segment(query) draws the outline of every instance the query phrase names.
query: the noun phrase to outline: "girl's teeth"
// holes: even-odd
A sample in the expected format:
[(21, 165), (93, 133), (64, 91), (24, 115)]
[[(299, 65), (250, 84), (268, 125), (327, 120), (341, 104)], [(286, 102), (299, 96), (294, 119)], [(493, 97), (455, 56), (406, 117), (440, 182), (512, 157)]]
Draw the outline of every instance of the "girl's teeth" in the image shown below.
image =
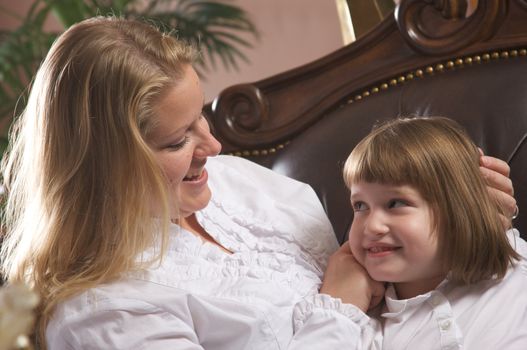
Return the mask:
[(393, 248), (387, 247), (374, 247), (370, 248), (370, 250), (372, 253), (377, 253), (390, 250), (393, 250)]

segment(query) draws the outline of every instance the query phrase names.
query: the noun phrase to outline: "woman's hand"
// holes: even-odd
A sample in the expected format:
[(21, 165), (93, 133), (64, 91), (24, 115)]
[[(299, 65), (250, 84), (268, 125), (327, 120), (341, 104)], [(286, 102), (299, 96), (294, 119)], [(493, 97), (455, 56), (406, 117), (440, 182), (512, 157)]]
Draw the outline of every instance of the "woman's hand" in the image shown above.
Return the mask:
[(489, 193), (497, 200), (505, 212), (505, 216), (502, 216), (502, 221), (506, 230), (512, 227), (512, 223), (511, 219), (515, 213), (516, 209), (516, 201), (514, 198), (514, 191), (512, 182), (509, 177), (510, 175), (510, 168), (505, 161), (493, 157), (485, 156), (481, 151), (480, 164), (480, 170), (487, 183)]
[(322, 287), (320, 293), (327, 294), (335, 298), (339, 298), (345, 303), (353, 304), (365, 312), (379, 304), (383, 300), (385, 289), (383, 283), (375, 281), (370, 277), (365, 269), (357, 261), (352, 254), (348, 242), (345, 242), (329, 259), (328, 266), (326, 270)]

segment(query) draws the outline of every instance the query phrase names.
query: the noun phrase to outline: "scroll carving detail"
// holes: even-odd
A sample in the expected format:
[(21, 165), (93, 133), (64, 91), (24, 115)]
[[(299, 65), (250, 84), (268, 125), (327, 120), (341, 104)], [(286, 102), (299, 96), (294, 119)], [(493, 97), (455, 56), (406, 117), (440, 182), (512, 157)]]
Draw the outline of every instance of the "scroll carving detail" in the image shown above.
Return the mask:
[[(256, 86), (248, 84), (239, 84), (231, 87), (223, 91), (212, 104), (212, 121), (214, 125), (215, 131), (234, 144), (245, 146), (251, 143), (250, 140), (254, 138), (255, 133), (264, 123), (268, 116), (268, 105), (267, 100)], [(220, 115), (222, 118), (214, 118), (215, 115)]]
[[(440, 55), (457, 51), (479, 40), (484, 40), (494, 33), (506, 12), (506, 2), (493, 0), (479, 0), (475, 11), (470, 17), (465, 17), (466, 5), (466, 0), (404, 0), (395, 8), (395, 18), (401, 34), (408, 44), (416, 50), (427, 55)], [(459, 23), (451, 32), (443, 32), (449, 22), (455, 21)]]

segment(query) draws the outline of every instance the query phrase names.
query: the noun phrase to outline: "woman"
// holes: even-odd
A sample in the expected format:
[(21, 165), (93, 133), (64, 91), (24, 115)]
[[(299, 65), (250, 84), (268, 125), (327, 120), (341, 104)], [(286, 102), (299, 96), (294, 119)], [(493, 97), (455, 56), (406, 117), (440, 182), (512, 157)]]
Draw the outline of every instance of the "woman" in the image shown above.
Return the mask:
[[(181, 349), (257, 349), (356, 346), (356, 339), (347, 339), (357, 314), (353, 306), (319, 292), (328, 256), (338, 248), (330, 225), (313, 191), (307, 186), (235, 157), (215, 157), (221, 149), (201, 114), (203, 95), (193, 66), (194, 50), (142, 23), (113, 18), (94, 18), (70, 27), (53, 45), (36, 77), (26, 109), (19, 121), (10, 154), (3, 171), (9, 195), (2, 265), (9, 282), (22, 280), (36, 288), (43, 300), (37, 325), (39, 342), (53, 349), (79, 348), (96, 349), (176, 348)], [(493, 187), (511, 192), (510, 180), (490, 170), (497, 179)], [(359, 273), (361, 284), (380, 295), (382, 287)], [(323, 285), (330, 290), (344, 282), (328, 275)], [(502, 162), (488, 158), (503, 172), (507, 171)], [(502, 192), (503, 203), (515, 200)]]

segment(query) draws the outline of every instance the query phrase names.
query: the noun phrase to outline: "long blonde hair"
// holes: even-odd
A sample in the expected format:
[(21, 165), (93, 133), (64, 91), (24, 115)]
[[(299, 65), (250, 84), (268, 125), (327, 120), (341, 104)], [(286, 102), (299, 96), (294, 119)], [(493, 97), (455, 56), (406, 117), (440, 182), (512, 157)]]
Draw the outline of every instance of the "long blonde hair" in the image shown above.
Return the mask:
[[(22, 281), (35, 288), (42, 298), (37, 329), (42, 346), (48, 320), (56, 305), (70, 296), (119, 276), (122, 272), (143, 267), (136, 260), (137, 255), (159, 240), (159, 231), (153, 228), (161, 222), (161, 247), (166, 245), (169, 214), (165, 179), (144, 137), (155, 125), (153, 107), (160, 95), (182, 78), (184, 67), (193, 63), (196, 54), (194, 49), (144, 23), (116, 18), (97, 17), (75, 24), (59, 37), (50, 50), (35, 78), (27, 106), (12, 131), (10, 151), (3, 164), (3, 179), (8, 196), (3, 228), (5, 235), (1, 251), (2, 273), (9, 282)], [(153, 221), (151, 207), (154, 201), (164, 208), (161, 221)], [(163, 247), (157, 256), (156, 262), (163, 255)]]
[(466, 284), (473, 283), (496, 276), (500, 278), (504, 276), (510, 263), (519, 257), (509, 243), (499, 216), (503, 211), (496, 200), (489, 195), (485, 182), (479, 170), (479, 151), (459, 124), (447, 118), (434, 117), (432, 118), (401, 118), (392, 120), (378, 126), (355, 147), (345, 164), (344, 179), (350, 189), (354, 183), (362, 181), (402, 185), (409, 185), (415, 187), (432, 208), (433, 226), (435, 230), (446, 271), (450, 271), (450, 280)]

